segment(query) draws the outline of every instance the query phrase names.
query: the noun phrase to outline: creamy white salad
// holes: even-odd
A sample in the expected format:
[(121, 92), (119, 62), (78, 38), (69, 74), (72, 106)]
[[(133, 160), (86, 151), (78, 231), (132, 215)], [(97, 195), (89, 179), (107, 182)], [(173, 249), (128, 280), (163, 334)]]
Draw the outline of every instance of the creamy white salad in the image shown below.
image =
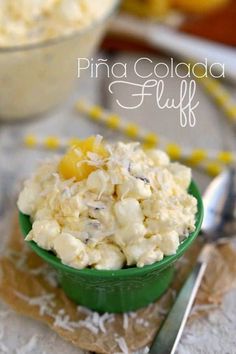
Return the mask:
[(28, 0), (0, 0), (0, 46), (12, 46), (33, 43), (50, 39), (66, 35), (86, 27), (105, 15), (114, 4), (114, 0)]
[(182, 164), (170, 162), (169, 158), (165, 152), (155, 149), (143, 150), (139, 143), (121, 143), (105, 144), (100, 136), (90, 138), (75, 145), (63, 156), (42, 163), (30, 179), (26, 181), (18, 199), (18, 207), (21, 212), (30, 216), (32, 223), (32, 229), (26, 237), (27, 241), (34, 240), (41, 248), (53, 251), (61, 260), (65, 264), (78, 269), (89, 267), (99, 269), (114, 270), (129, 266), (142, 267), (161, 260), (166, 256), (175, 254), (182, 239), (186, 237), (195, 230), (195, 217), (197, 210), (197, 200), (187, 192), (191, 181), (191, 170)]

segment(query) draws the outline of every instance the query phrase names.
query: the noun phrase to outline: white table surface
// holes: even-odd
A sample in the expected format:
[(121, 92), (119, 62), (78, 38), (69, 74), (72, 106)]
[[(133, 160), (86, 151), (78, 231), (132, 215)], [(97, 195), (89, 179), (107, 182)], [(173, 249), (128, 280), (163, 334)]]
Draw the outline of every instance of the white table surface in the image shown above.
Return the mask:
[[(136, 110), (129, 111), (120, 109), (113, 98), (107, 92), (107, 80), (100, 78), (96, 80), (85, 77), (78, 82), (78, 88), (68, 101), (59, 108), (47, 114), (44, 118), (11, 124), (0, 124), (0, 212), (1, 250), (4, 251), (4, 245), (9, 233), (9, 216), (14, 204), (14, 197), (19, 187), (19, 182), (33, 170), (38, 160), (52, 154), (51, 152), (24, 149), (20, 146), (22, 138), (26, 133), (34, 133), (41, 136), (50, 134), (68, 137), (76, 135), (84, 137), (90, 134), (99, 133), (107, 138), (118, 139), (119, 135), (87, 120), (74, 111), (73, 104), (75, 98), (82, 96), (93, 102), (103, 102), (108, 108), (120, 113), (129, 120), (143, 124), (147, 128), (187, 146), (191, 147), (226, 148), (236, 150), (235, 133), (225, 120), (223, 115), (203, 92), (201, 88), (197, 88), (197, 97), (200, 102), (197, 112), (197, 125), (193, 128), (180, 128), (176, 112), (169, 110), (159, 111), (149, 100), (145, 101), (143, 106)], [(232, 290), (225, 298), (221, 308), (211, 313), (207, 318), (203, 318), (186, 327), (178, 349), (178, 354), (195, 354), (199, 353), (208, 354), (236, 354), (236, 339), (235, 335), (236, 323), (236, 290)], [(41, 354), (80, 354), (84, 352), (65, 342), (44, 325), (32, 320), (16, 314), (8, 308), (8, 306), (0, 302), (0, 354), (4, 352), (20, 354), (28, 353)], [(170, 97), (179, 88), (179, 79), (166, 79), (166, 83)], [(193, 173), (203, 192), (210, 179), (198, 171)], [(113, 61), (123, 61), (131, 63), (138, 57), (134, 55), (121, 55), (113, 57)], [(125, 99), (129, 92), (123, 87), (115, 93), (121, 99)], [(27, 350), (24, 346), (33, 336), (32, 349)], [(229, 88), (236, 99), (236, 89), (230, 86)], [(152, 58), (163, 62), (165, 58)], [(130, 77), (130, 81), (135, 81), (135, 77)]]

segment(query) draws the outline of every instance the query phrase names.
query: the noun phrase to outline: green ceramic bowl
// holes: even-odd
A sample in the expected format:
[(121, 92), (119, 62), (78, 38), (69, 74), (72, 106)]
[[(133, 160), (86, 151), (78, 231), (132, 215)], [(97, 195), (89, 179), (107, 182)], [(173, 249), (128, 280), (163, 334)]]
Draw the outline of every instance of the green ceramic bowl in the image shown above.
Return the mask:
[[(172, 280), (174, 273), (174, 269), (173, 264), (189, 247), (197, 236), (201, 227), (203, 216), (203, 206), (201, 196), (197, 187), (193, 181), (189, 189), (189, 193), (196, 197), (198, 202), (198, 211), (196, 217), (196, 230), (192, 233), (181, 243), (176, 254), (171, 256), (164, 257), (162, 261), (157, 262), (151, 265), (144, 266), (143, 268), (131, 267), (113, 271), (106, 270), (86, 269), (78, 270), (65, 265), (52, 253), (42, 249), (33, 241), (28, 242), (30, 247), (34, 250), (35, 253), (57, 270), (60, 284), (68, 297), (77, 303), (99, 312), (114, 312), (112, 313), (132, 311), (145, 306), (157, 299), (167, 290)], [(25, 237), (31, 229), (31, 224), (29, 216), (19, 213), (19, 219), (21, 230)]]

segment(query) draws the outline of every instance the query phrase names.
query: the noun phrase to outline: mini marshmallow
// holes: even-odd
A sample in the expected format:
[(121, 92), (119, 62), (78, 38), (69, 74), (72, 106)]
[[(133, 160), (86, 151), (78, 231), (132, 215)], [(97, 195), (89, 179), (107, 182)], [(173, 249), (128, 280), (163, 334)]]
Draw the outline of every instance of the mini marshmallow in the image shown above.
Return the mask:
[(141, 208), (139, 202), (133, 198), (127, 198), (117, 202), (114, 207), (115, 215), (120, 225), (127, 225), (132, 219), (132, 222), (139, 222), (143, 220), (143, 216)]

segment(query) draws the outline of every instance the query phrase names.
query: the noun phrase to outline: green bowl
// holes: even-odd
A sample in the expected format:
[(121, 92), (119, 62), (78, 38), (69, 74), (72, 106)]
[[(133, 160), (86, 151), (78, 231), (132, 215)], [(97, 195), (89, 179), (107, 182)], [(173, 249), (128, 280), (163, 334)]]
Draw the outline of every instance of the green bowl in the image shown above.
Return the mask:
[[(180, 245), (175, 255), (165, 256), (162, 260), (151, 265), (144, 266), (143, 268), (131, 267), (113, 271), (109, 270), (84, 269), (80, 270), (70, 267), (61, 263), (60, 259), (52, 253), (41, 248), (33, 241), (28, 242), (29, 245), (36, 254), (57, 270), (60, 284), (68, 297), (72, 300), (81, 305), (100, 312), (111, 312), (115, 313), (122, 312), (133, 311), (145, 306), (157, 299), (168, 289), (173, 278), (174, 272), (173, 263), (182, 256), (192, 243), (197, 236), (201, 227), (203, 216), (203, 205), (200, 193), (195, 183), (192, 182), (189, 189), (189, 193), (196, 197), (198, 204), (198, 211), (196, 217), (196, 229)], [(32, 225), (29, 216), (19, 213), (19, 221), (22, 232), (25, 237), (31, 229)]]

